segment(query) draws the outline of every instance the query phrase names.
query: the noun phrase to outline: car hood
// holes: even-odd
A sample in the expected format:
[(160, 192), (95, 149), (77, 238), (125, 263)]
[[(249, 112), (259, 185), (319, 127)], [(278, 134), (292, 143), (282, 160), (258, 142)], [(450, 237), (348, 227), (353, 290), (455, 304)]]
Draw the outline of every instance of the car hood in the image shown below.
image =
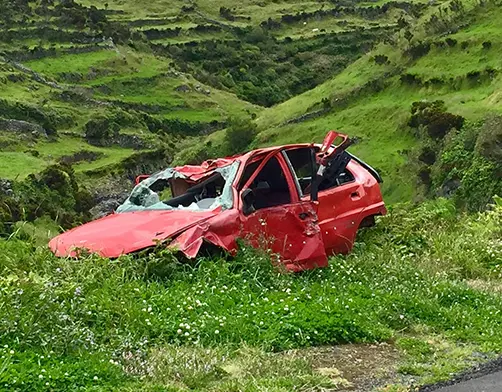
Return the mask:
[(115, 257), (154, 246), (160, 241), (170, 238), (189, 228), (218, 214), (219, 210), (210, 211), (142, 211), (123, 213), (115, 213), (95, 221), (83, 225), (66, 232), (52, 239), (49, 244), (50, 249), (59, 257), (77, 256), (78, 249), (85, 249), (92, 253), (96, 253), (104, 257)]

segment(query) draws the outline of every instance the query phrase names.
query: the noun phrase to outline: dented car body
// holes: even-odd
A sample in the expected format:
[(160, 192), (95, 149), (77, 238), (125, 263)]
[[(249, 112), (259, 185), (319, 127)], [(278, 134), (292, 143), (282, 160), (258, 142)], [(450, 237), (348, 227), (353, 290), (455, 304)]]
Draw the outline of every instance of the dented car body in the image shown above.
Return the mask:
[(239, 238), (249, 242), (252, 246), (268, 248), (289, 270), (298, 271), (326, 266), (328, 254), (347, 253), (352, 249), (358, 229), (374, 222), (374, 217), (386, 213), (379, 185), (381, 178), (372, 168), (345, 150), (351, 143), (347, 136), (331, 131), (327, 135), (323, 144), (298, 144), (259, 149), (237, 156), (207, 161), (200, 165), (169, 168), (151, 176), (141, 176), (128, 199), (111, 215), (83, 225), (51, 239), (49, 246), (57, 256), (78, 256), (83, 249), (102, 256), (112, 258), (157, 246), (160, 242), (189, 258), (194, 258), (208, 245), (233, 253), (237, 251)]

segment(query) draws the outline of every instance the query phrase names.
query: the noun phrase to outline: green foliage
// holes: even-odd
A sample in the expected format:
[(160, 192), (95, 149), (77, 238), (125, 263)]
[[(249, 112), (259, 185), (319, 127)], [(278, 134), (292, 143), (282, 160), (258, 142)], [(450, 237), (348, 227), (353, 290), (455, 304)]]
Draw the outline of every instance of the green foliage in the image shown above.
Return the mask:
[(465, 120), (463, 117), (449, 113), (446, 110), (445, 102), (440, 100), (431, 102), (426, 101), (414, 102), (411, 109), (411, 117), (409, 123), (410, 126), (416, 128), (423, 127), (426, 129), (429, 136), (436, 139), (442, 139), (452, 128), (461, 129)]
[(62, 165), (47, 166), (39, 175), (31, 175), (21, 182), (12, 182), (12, 191), (6, 195), (0, 194), (0, 235), (11, 233), (15, 228), (14, 223), (18, 221), (25, 221), (32, 222), (42, 217), (49, 217), (63, 227), (67, 228), (89, 219), (89, 210), (93, 204), (93, 199), (89, 192), (79, 187), (76, 181), (74, 171), (70, 166)]
[(89, 120), (85, 125), (85, 137), (89, 143), (97, 145), (105, 145), (118, 136), (120, 127), (112, 118), (102, 116)]
[(476, 151), (483, 157), (500, 167), (502, 166), (502, 117), (498, 116), (494, 116), (487, 119), (481, 128), (476, 143)]
[[(176, 263), (167, 250), (109, 261), (95, 256), (84, 257), (78, 262), (54, 257), (48, 251), (16, 238), (0, 242), (0, 289), (5, 306), (0, 308), (0, 338), (9, 351), (0, 381), (6, 389), (23, 380), (33, 390), (44, 390), (46, 381), (55, 391), (81, 386), (87, 388), (112, 385), (126, 388), (130, 382), (142, 380), (146, 386), (159, 382), (178, 390), (180, 382), (188, 387), (227, 392), (235, 382), (235, 367), (245, 356), (234, 354), (243, 344), (275, 350), (328, 344), (385, 341), (420, 324), (452, 341), (469, 341), (485, 350), (502, 348), (501, 312), (502, 300), (499, 295), (479, 291), (459, 282), (467, 278), (500, 280), (502, 270), (502, 249), (499, 244), (501, 209), (474, 215), (457, 215), (451, 202), (443, 200), (414, 207), (398, 207), (373, 230), (367, 231), (352, 255), (332, 257), (329, 268), (295, 275), (282, 273), (274, 268), (266, 255), (244, 247), (234, 260), (201, 258), (196, 266)], [(400, 340), (399, 346), (415, 357), (427, 358), (429, 346), (416, 338)], [(286, 382), (289, 373), (282, 378), (279, 363), (265, 355), (262, 360), (276, 367), (247, 377), (269, 374), (277, 382)], [(226, 350), (232, 351), (230, 363), (223, 363), (220, 356)], [(191, 358), (195, 361), (189, 369), (174, 371)], [(210, 350), (214, 363), (202, 352)]]
[(25, 103), (0, 99), (0, 112), (3, 117), (7, 119), (13, 119), (36, 123), (43, 127), (46, 131), (48, 135), (56, 133), (56, 129), (62, 126), (68, 125), (72, 120), (67, 116), (62, 115), (52, 110), (43, 109), (39, 107)]
[(259, 25), (236, 31), (238, 40), (222, 42), (209, 40), (193, 45), (177, 46), (172, 45), (163, 49), (176, 59), (180, 67), (191, 71), (201, 80), (218, 88), (230, 88), (241, 98), (262, 106), (271, 106), (309, 89), (326, 80), (328, 76), (339, 72), (348, 64), (358, 58), (374, 41), (379, 34), (359, 33), (351, 35), (351, 44), (346, 43), (348, 39), (330, 35), (304, 40), (279, 42)]
[(468, 123), (460, 130), (451, 131), (440, 145), (436, 147), (437, 162), (433, 163), (431, 176), (432, 188), (436, 193), (446, 196), (454, 196), (457, 205), (465, 207), (471, 210), (482, 210), (492, 201), (492, 197), (496, 194), (502, 185), (502, 180), (497, 155), (500, 148), (497, 143), (497, 132), (498, 120), (491, 118), (482, 123)]
[(225, 135), (224, 141), (226, 145), (225, 153), (228, 155), (232, 155), (244, 152), (252, 142), (257, 134), (257, 127), (255, 123), (247, 119), (239, 119), (235, 118), (230, 120)]

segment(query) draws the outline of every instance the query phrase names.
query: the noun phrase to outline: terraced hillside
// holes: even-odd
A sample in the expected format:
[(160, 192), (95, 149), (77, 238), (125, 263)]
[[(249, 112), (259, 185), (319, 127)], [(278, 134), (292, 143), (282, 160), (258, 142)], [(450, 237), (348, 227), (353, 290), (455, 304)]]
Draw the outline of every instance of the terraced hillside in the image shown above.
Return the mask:
[[(354, 151), (379, 169), (385, 178), (384, 193), (388, 202), (402, 201), (441, 191), (444, 181), (460, 181), (459, 175), (443, 178), (435, 160), (426, 164), (416, 159), (424, 148), (431, 148), (438, 157), (446, 147), (441, 140), (422, 137), (418, 128), (409, 126), (413, 102), (443, 100), (442, 112), (462, 116), (467, 123), (481, 122), (487, 114), (500, 112), (501, 33), (497, 24), (502, 12), (497, 1), (446, 0), (429, 2), (281, 1), (244, 1), (232, 4), (201, 0), (194, 2), (153, 0), (144, 5), (131, 1), (3, 1), (0, 43), (0, 146), (0, 178), (21, 179), (59, 162), (71, 163), (82, 183), (120, 183), (122, 190), (130, 186), (130, 179), (140, 172), (154, 170), (171, 162), (192, 162), (218, 155), (232, 154), (243, 148), (278, 143), (321, 140), (327, 129), (340, 129), (356, 137)], [(252, 129), (257, 126), (258, 135), (250, 145), (228, 146), (225, 128), (231, 129), (235, 117)]]
[[(261, 112), (257, 122), (261, 131), (257, 144), (267, 144), (320, 139), (327, 128), (337, 128), (359, 137), (362, 141), (353, 148), (355, 152), (370, 159), (372, 163), (381, 169), (386, 178), (385, 191), (389, 199), (394, 201), (405, 200), (411, 198), (417, 183), (405, 166), (410, 159), (409, 151), (428, 142), (418, 138), (410, 129), (408, 122), (413, 102), (424, 100), (443, 100), (449, 111), (472, 122), (482, 121), (487, 115), (502, 113), (501, 76), (502, 30), (499, 22), (502, 17), (500, 4), (475, 5), (467, 3), (460, 13), (450, 12), (447, 23), (442, 24), (429, 15), (418, 19), (408, 30), (397, 33), (391, 43), (383, 43), (328, 81), (288, 101)], [(413, 31), (411, 39), (406, 38), (406, 31)]]
[[(398, 21), (424, 13), (426, 6), (421, 3), (348, 3), (286, 1), (280, 2), (245, 1), (229, 9), (227, 2), (218, 3), (201, 1), (197, 3), (153, 1), (145, 5), (130, 1), (95, 2), (91, 1), (2, 1), (4, 12), (0, 21), (0, 72), (2, 108), (0, 129), (0, 178), (21, 178), (61, 159), (74, 162), (78, 173), (110, 167), (139, 150), (173, 147), (182, 140), (222, 128), (229, 116), (255, 117), (264, 107), (284, 101), (321, 83), (340, 71), (398, 28)], [(105, 134), (98, 137), (86, 135), (86, 125), (92, 119), (98, 119)], [(91, 153), (71, 157), (82, 151)], [(10, 119), (29, 123), (13, 123)]]

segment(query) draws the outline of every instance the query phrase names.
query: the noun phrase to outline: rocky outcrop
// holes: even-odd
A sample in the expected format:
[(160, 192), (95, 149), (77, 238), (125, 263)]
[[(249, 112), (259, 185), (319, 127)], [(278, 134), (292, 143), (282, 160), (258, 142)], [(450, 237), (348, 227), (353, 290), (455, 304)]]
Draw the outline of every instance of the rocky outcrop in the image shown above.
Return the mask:
[(0, 130), (25, 134), (30, 134), (36, 137), (40, 136), (47, 137), (47, 134), (43, 127), (40, 126), (40, 125), (25, 121), (10, 119), (0, 119)]
[(12, 182), (6, 179), (0, 179), (0, 195), (8, 196), (9, 197), (13, 196), (14, 193), (12, 187)]

